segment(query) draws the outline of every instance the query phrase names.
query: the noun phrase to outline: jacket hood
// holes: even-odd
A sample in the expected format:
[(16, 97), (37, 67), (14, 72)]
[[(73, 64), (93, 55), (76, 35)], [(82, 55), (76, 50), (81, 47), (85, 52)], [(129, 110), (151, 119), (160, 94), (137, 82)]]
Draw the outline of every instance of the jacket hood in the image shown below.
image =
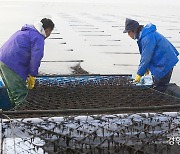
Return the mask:
[(146, 34), (156, 31), (156, 26), (154, 24), (150, 23), (148, 24), (142, 29), (142, 33), (140, 35), (139, 40), (143, 38)]
[(27, 30), (34, 30), (39, 32), (39, 33), (45, 37), (46, 37), (46, 36), (43, 26), (42, 28), (42, 24), (43, 23), (39, 22), (32, 25), (26, 24), (21, 28), (22, 31)]
[(34, 28), (42, 35), (45, 37), (46, 37), (46, 34), (44, 29), (43, 26), (42, 22), (37, 22), (33, 24)]
[(22, 31), (29, 30), (36, 30), (34, 26), (33, 25), (25, 24), (21, 29)]

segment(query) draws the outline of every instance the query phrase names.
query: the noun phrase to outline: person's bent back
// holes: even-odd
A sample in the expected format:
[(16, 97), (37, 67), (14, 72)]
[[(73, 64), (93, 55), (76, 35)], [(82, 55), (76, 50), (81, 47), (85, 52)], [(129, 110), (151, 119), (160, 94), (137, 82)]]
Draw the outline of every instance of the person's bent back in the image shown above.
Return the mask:
[(0, 74), (5, 84), (8, 91), (9, 96), (14, 105), (18, 103), (21, 103), (27, 92), (26, 80), (27, 80), (28, 88), (31, 89), (34, 87), (35, 81), (35, 77), (37, 76), (39, 67), (44, 54), (44, 41), (51, 33), (54, 27), (54, 24), (50, 19), (44, 18), (41, 21), (33, 25), (24, 25), (21, 30), (18, 31), (10, 37), (8, 41), (0, 48)]

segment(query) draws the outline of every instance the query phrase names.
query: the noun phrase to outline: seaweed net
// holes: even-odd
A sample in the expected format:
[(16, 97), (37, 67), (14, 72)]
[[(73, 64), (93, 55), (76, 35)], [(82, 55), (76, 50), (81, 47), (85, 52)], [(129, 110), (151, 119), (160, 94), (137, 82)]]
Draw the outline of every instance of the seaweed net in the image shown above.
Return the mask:
[[(157, 91), (151, 88), (151, 86), (139, 85), (140, 86), (134, 85), (130, 76), (86, 76), (74, 77), (71, 76), (67, 77), (39, 77), (37, 81), (36, 85), (34, 89), (29, 91), (26, 103), (18, 107), (16, 110), (49, 110), (80, 109), (94, 109), (98, 109), (98, 110), (111, 108), (130, 107), (142, 107), (155, 106), (174, 105), (180, 103), (180, 99)], [(177, 112), (179, 110), (176, 108)]]
[[(139, 153), (178, 153), (180, 136), (180, 116), (179, 112), (180, 104), (180, 99), (170, 95), (156, 91), (150, 86), (134, 85), (129, 75), (111, 76), (88, 76), (48, 76), (38, 77), (35, 88), (29, 92), (26, 102), (19, 106), (14, 110), (1, 112), (1, 149), (2, 153), (46, 153), (50, 154), (73, 153), (86, 153), (90, 154), (95, 153), (109, 154), (120, 153)], [(145, 111), (149, 113), (139, 113)], [(153, 113), (155, 111), (158, 113)], [(122, 112), (125, 114), (120, 114)]]
[(12, 122), (3, 120), (2, 130), (3, 128), (3, 149), (4, 153), (28, 153), (32, 154), (37, 153), (60, 154), (62, 153), (69, 154), (77, 154), (81, 153), (94, 154), (100, 153), (105, 154), (116, 154), (114, 153), (122, 154), (126, 153), (132, 154), (137, 153), (156, 154), (162, 153), (164, 154), (169, 153), (178, 154), (179, 150), (180, 140), (179, 132), (180, 132), (180, 113), (162, 113), (156, 114), (150, 113), (148, 114), (127, 114), (119, 115), (121, 114), (108, 115), (74, 116), (54, 117), (23, 119), (14, 119)]

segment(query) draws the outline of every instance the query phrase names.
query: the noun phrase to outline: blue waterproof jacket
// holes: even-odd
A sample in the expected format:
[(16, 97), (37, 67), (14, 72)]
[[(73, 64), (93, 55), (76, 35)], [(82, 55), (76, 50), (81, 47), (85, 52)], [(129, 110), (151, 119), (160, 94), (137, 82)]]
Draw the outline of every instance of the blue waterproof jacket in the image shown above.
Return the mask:
[(21, 30), (18, 31), (13, 35), (10, 38), (0, 49), (0, 61), (2, 62), (25, 80), (26, 80), (29, 73), (32, 76), (36, 76), (38, 73), (38, 69), (40, 65), (41, 60), (44, 54), (44, 41), (45, 37), (36, 30), (33, 26), (29, 25), (24, 25)]
[(175, 47), (169, 42), (166, 38), (156, 31), (156, 26), (150, 23), (151, 24), (147, 24), (142, 30), (140, 34), (139, 38), (137, 42), (139, 47), (139, 49), (141, 56), (140, 62), (137, 73), (138, 74), (142, 76), (144, 75), (147, 69), (149, 69), (156, 80), (158, 80), (165, 76), (175, 65), (178, 61), (178, 57), (177, 57), (179, 54)]

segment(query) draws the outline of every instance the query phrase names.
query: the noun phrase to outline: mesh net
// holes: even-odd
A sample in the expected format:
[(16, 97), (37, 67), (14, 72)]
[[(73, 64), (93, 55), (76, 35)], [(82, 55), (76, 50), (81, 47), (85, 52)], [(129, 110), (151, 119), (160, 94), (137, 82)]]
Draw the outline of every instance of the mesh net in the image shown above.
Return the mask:
[(27, 99), (26, 98), (27, 102), (17, 108), (17, 110), (50, 110), (61, 109), (59, 110), (68, 109), (99, 109), (99, 110), (103, 109), (123, 107), (140, 107), (155, 106), (172, 105), (180, 103), (180, 99), (164, 94), (152, 89), (151, 87), (143, 86), (138, 86), (134, 85), (134, 84), (129, 76), (83, 76), (81, 77), (46, 77), (38, 78), (35, 88), (29, 92)]
[[(2, 119), (1, 124), (1, 142), (2, 147), (1, 151), (5, 153), (53, 153), (51, 154), (68, 153), (116, 153), (166, 153), (170, 152), (174, 153), (178, 152), (180, 135), (180, 116), (178, 112), (180, 107), (180, 99), (170, 95), (156, 91), (149, 86), (138, 86), (133, 84), (130, 76), (126, 75), (92, 76), (89, 75), (85, 76), (45, 76), (37, 78), (36, 86), (33, 90), (29, 91), (26, 101), (23, 105), (18, 106), (16, 110), (7, 111), (3, 111), (1, 115)], [(152, 112), (156, 111), (158, 113), (138, 113), (136, 112)], [(169, 111), (171, 112), (165, 113), (162, 111)], [(125, 114), (118, 114), (123, 111)]]
[(11, 123), (8, 121), (3, 121), (3, 151), (6, 153), (11, 153), (15, 151), (18, 153), (51, 153), (55, 154), (66, 153), (109, 153), (131, 153), (164, 153), (162, 154), (171, 153), (177, 154), (180, 144), (179, 135), (180, 115), (176, 113), (172, 114), (139, 114), (109, 115), (87, 116), (74, 116), (54, 117), (23, 119), (14, 119)]

